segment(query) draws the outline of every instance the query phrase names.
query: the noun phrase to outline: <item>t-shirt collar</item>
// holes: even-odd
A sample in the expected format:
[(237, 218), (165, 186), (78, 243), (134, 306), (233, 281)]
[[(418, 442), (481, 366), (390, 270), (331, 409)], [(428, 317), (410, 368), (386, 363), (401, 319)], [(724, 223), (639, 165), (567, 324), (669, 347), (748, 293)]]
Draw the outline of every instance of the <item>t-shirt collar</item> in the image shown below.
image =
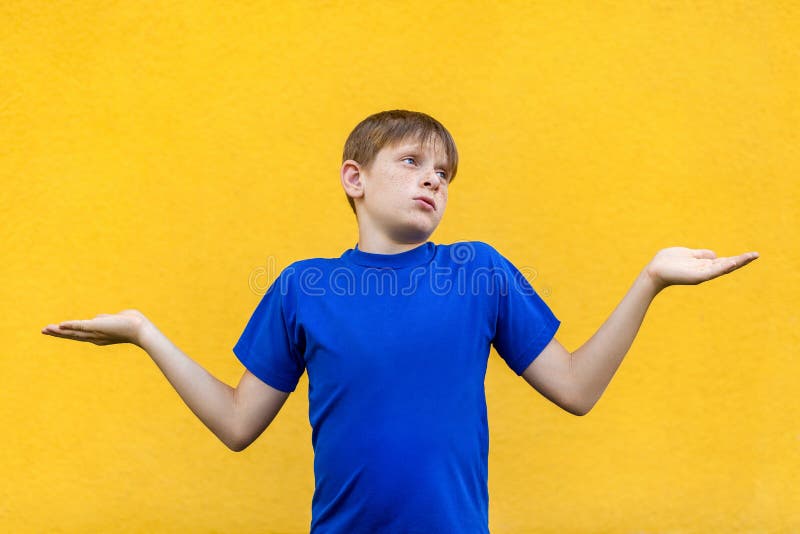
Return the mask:
[(367, 267), (398, 268), (412, 267), (428, 263), (434, 255), (435, 251), (435, 244), (429, 241), (407, 251), (395, 254), (381, 254), (365, 252), (359, 249), (357, 244), (351, 249), (349, 249), (342, 254), (342, 258), (355, 264)]

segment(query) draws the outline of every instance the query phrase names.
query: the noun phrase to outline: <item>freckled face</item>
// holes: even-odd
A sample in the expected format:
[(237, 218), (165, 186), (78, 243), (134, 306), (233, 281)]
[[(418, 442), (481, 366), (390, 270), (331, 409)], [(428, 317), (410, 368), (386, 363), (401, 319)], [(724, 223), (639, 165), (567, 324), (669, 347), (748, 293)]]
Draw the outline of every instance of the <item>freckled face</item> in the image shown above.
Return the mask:
[[(383, 233), (390, 239), (399, 243), (416, 243), (426, 241), (441, 221), (446, 206), (450, 173), (445, 154), (440, 143), (428, 143), (421, 145), (418, 141), (413, 140), (385, 146), (377, 155), (369, 169), (361, 169), (364, 176), (364, 193), (360, 218), (364, 217), (364, 222)], [(434, 206), (417, 199), (426, 197)]]

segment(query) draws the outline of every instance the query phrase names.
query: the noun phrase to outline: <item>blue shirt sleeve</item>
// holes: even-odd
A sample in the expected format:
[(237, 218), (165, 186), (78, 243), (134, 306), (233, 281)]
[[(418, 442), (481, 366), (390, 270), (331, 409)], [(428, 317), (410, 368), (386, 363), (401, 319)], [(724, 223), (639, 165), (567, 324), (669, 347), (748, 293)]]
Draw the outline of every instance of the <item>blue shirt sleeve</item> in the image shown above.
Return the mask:
[(560, 325), (560, 321), (538, 294), (519, 270), (507, 259), (498, 252), (494, 251), (493, 265), (496, 270), (493, 275), (495, 294), (497, 301), (497, 309), (495, 333), (492, 343), (497, 352), (517, 375), (521, 375), (553, 338)]
[(270, 386), (285, 392), (293, 392), (305, 369), (305, 362), (298, 350), (294, 339), (294, 326), (296, 315), (289, 285), (290, 279), (284, 270), (281, 274), (270, 286), (253, 313), (233, 350), (236, 356), (249, 371)]

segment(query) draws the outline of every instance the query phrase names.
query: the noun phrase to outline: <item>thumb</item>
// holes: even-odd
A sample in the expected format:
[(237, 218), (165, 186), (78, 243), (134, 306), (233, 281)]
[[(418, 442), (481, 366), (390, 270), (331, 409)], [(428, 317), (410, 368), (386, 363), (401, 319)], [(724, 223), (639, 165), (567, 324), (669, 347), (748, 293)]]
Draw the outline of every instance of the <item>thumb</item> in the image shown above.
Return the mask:
[(70, 321), (64, 321), (59, 324), (59, 328), (66, 329), (77, 330), (79, 331), (84, 330), (84, 321), (80, 320), (74, 320)]
[(696, 249), (692, 251), (694, 257), (700, 259), (716, 259), (716, 254), (712, 250), (704, 249)]

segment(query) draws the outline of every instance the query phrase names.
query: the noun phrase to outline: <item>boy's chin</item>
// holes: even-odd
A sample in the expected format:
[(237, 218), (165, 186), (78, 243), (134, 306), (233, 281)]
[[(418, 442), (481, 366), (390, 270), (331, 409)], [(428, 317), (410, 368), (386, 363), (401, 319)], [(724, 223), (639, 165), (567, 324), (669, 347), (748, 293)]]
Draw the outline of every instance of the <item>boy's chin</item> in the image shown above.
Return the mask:
[(428, 241), (434, 232), (435, 228), (431, 231), (415, 235), (409, 240), (410, 242), (423, 243)]
[(424, 229), (420, 228), (408, 229), (393, 233), (393, 241), (405, 243), (422, 243), (427, 241), (436, 229), (436, 227)]

